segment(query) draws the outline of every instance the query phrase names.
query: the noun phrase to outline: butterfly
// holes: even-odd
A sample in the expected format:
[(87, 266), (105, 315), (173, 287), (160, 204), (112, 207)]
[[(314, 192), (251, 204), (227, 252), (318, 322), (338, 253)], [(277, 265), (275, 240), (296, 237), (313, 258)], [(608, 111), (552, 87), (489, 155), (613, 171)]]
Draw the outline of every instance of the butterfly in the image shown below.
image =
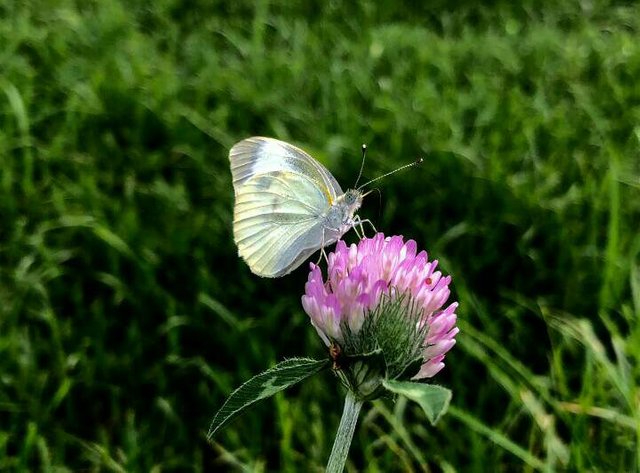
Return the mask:
[(304, 151), (286, 142), (266, 137), (251, 137), (237, 143), (230, 149), (229, 158), (235, 197), (233, 227), (234, 238), (239, 253), (254, 274), (263, 277), (278, 277), (288, 274), (299, 266), (316, 251), (337, 241), (350, 229), (363, 221), (355, 213), (361, 206), (364, 194), (358, 189), (350, 189), (344, 192), (332, 174), (321, 164)]

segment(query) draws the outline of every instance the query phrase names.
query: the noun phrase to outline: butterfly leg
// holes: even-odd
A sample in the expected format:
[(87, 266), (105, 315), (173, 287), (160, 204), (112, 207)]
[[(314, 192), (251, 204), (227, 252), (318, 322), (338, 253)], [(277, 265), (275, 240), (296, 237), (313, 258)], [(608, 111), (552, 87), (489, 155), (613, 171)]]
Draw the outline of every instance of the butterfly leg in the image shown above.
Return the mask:
[(352, 225), (352, 227), (358, 238), (359, 239), (365, 238), (364, 237), (364, 232), (358, 216), (355, 216)]
[(368, 223), (371, 227), (371, 229), (372, 229), (374, 233), (378, 233), (377, 229), (376, 228), (372, 222), (368, 219), (365, 219), (360, 221), (361, 227), (364, 222)]
[[(353, 227), (356, 232), (356, 233), (360, 239), (361, 239), (366, 236), (363, 225), (364, 223), (368, 223), (371, 227), (373, 229), (374, 233), (378, 233), (375, 227), (372, 222), (368, 219), (362, 219), (357, 215), (355, 216), (354, 217), (354, 225)], [(362, 235), (361, 237), (358, 231), (358, 226)]]
[(323, 258), (328, 262), (328, 257), (325, 251), (324, 252), (325, 242), (325, 228), (323, 228), (322, 236), (322, 240), (320, 249), (320, 253), (317, 263), (316, 261), (316, 266), (319, 266)]
[(319, 266), (323, 259), (327, 261), (328, 261), (328, 257), (324, 249), (324, 246), (320, 248), (320, 254), (318, 259), (316, 263), (316, 266)]

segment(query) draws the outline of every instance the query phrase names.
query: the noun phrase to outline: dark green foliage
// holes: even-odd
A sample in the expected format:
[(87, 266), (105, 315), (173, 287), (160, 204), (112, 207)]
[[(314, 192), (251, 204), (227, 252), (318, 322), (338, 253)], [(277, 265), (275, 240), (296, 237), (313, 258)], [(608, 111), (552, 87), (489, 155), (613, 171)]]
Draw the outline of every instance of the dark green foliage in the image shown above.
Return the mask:
[(424, 155), (424, 165), (377, 183), (383, 198), (367, 197), (362, 214), (383, 231), (416, 239), (452, 275), (462, 331), (436, 382), (453, 389), (452, 412), (431, 429), (418, 406), (379, 402), (365, 407), (350, 457), (351, 471), (424, 471), (423, 464), (460, 471), (522, 471), (526, 466), (575, 471), (634, 471), (639, 461), (640, 299), (640, 86), (640, 6), (619, 1), (427, 2), (416, 8), (409, 2), (199, 2), (33, 1), (1, 0), (0, 5), (0, 459), (0, 470), (165, 471), (314, 471), (326, 462), (342, 405), (342, 389), (331, 374), (323, 374), (262, 404), (223, 431), (213, 446), (205, 441), (211, 415), (236, 386), (285, 358), (327, 354), (299, 303), (306, 276), (304, 267), (282, 280), (258, 280), (238, 258), (231, 234), (232, 190), (226, 153), (234, 142), (251, 135), (273, 136), (302, 146), (326, 165), (345, 188), (356, 180), (362, 141), (370, 146), (364, 178), (371, 178)]

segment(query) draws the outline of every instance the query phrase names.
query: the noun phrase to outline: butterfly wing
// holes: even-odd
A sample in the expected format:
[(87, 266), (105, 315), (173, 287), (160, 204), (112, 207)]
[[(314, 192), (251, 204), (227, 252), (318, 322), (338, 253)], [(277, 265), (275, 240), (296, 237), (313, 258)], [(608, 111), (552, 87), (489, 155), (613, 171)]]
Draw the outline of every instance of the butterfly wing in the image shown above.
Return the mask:
[(241, 256), (256, 275), (267, 277), (279, 277), (293, 270), (324, 244), (333, 239), (334, 235), (325, 235), (324, 216), (337, 197), (342, 194), (342, 190), (329, 171), (303, 151), (290, 144), (269, 138), (253, 137), (237, 143), (229, 153), (235, 197), (234, 218), (234, 238)]
[(238, 185), (255, 176), (272, 172), (287, 171), (306, 176), (315, 182), (323, 183), (332, 200), (343, 194), (341, 187), (329, 171), (321, 164), (301, 149), (283, 141), (264, 137), (252, 137), (239, 142), (231, 149), (229, 157), (231, 165), (234, 189), (237, 195)]

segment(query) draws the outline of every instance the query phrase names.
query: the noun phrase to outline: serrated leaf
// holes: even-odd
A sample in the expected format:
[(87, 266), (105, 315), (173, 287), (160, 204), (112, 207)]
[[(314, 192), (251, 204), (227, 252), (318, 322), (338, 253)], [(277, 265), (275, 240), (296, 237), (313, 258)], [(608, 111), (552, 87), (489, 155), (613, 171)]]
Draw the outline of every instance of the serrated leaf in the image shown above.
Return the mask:
[(328, 367), (331, 363), (329, 359), (321, 360), (316, 360), (304, 358), (293, 358), (282, 362), (262, 373), (252, 378), (233, 391), (222, 406), (214, 416), (207, 436), (208, 440), (219, 430), (242, 411), (258, 401), (269, 397), (311, 376)]
[(392, 392), (406, 397), (418, 403), (422, 408), (431, 424), (435, 425), (443, 414), (447, 411), (453, 393), (448, 389), (441, 386), (412, 382), (405, 382), (390, 380), (385, 380), (382, 385), (388, 390)]

